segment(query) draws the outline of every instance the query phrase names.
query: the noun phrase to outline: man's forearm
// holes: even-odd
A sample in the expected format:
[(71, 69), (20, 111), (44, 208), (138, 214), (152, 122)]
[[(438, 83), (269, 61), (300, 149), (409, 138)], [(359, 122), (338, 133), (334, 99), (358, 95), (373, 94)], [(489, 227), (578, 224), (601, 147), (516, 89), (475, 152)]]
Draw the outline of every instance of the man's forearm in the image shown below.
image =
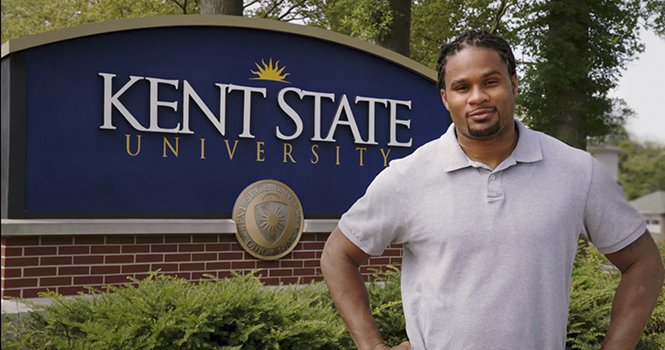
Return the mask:
[(371, 314), (367, 291), (361, 276), (358, 270), (358, 266), (350, 259), (338, 256), (333, 257), (325, 250), (321, 260), (321, 265), (323, 274), (333, 299), (340, 315), (346, 324), (359, 350), (371, 350), (384, 343), (377, 326)]
[(655, 263), (637, 263), (626, 270), (622, 275), (621, 281), (617, 289), (612, 307), (611, 320), (609, 329), (603, 345), (602, 350), (628, 349), (634, 350), (650, 318), (660, 293), (663, 286), (663, 268), (660, 262)]

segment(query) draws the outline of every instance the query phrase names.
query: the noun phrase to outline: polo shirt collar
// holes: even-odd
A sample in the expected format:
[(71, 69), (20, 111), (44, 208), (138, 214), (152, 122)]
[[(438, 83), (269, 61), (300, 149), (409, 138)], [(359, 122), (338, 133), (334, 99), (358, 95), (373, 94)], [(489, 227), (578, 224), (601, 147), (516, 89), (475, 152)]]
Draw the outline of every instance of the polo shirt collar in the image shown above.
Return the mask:
[(536, 132), (527, 128), (518, 120), (515, 121), (519, 135), (518, 143), (515, 149), (509, 158), (513, 158), (517, 162), (523, 162), (530, 163), (539, 161), (543, 159), (541, 144)]
[[(498, 168), (506, 168), (518, 162), (536, 162), (542, 160), (542, 151), (540, 142), (537, 135), (534, 131), (527, 129), (520, 121), (515, 120), (519, 137), (517, 145), (513, 153), (495, 170), (501, 170)], [(462, 149), (457, 140), (455, 126), (452, 122), (447, 131), (441, 138), (443, 152), (442, 163), (444, 171), (449, 172), (468, 167), (477, 166), (478, 163), (469, 159)]]

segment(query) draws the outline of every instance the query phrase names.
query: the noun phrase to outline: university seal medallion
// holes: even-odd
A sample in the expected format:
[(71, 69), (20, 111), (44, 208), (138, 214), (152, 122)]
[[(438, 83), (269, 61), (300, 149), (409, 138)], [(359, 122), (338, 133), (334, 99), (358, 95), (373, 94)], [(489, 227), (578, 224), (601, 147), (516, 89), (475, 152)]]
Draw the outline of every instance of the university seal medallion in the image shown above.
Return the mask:
[(273, 260), (281, 258), (293, 250), (301, 237), (303, 229), (304, 216), (301, 204), (295, 193), (287, 185), (275, 180), (261, 180), (250, 185), (244, 189), (238, 197), (234, 206), (233, 219), (236, 224), (236, 236), (242, 247), (250, 254), (262, 260)]

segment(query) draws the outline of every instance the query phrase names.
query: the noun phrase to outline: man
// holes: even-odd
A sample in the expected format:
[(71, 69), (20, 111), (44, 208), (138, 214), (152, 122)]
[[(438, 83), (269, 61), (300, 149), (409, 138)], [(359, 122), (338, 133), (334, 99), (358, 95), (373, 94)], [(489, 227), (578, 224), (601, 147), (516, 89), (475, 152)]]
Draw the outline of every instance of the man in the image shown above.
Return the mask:
[(402, 296), (409, 341), (392, 348), (421, 350), (448, 349), (564, 349), (571, 275), (579, 234), (584, 233), (623, 274), (615, 296), (610, 327), (602, 349), (634, 349), (650, 317), (661, 289), (665, 273), (659, 253), (645, 225), (645, 221), (626, 201), (622, 190), (597, 161), (585, 152), (574, 149), (544, 134), (529, 130), (514, 119), (514, 100), (518, 89), (514, 57), (508, 44), (502, 39), (486, 32), (470, 31), (443, 47), (437, 68), (439, 76), (437, 87), (454, 123), (442, 137), (423, 146), (404, 159), (393, 161), (372, 183), (363, 197), (344, 215), (326, 243), (321, 262), (324, 277), (339, 311), (360, 350), (390, 349), (382, 340), (369, 309), (367, 292), (358, 269), (372, 255), (380, 255), (390, 243), (403, 243)]

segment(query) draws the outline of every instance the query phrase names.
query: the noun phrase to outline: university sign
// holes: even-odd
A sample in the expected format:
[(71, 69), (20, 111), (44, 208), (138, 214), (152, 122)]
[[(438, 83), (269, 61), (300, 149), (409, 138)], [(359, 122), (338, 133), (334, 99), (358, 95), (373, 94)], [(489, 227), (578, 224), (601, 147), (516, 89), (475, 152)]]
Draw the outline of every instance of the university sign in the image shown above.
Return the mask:
[(244, 241), (248, 246), (260, 241), (272, 251), (254, 249), (277, 257), (291, 246), (289, 229), (299, 237), (305, 219), (336, 219), (363, 193), (367, 185), (391, 160), (404, 157), (419, 146), (443, 134), (448, 124), (448, 115), (438, 96), (432, 71), (392, 52), (346, 37), (318, 29), (276, 22), (219, 16), (173, 16), (100, 23), (41, 34), (2, 45), (2, 167), (3, 219), (231, 219), (234, 213), (248, 220), (259, 236)]

